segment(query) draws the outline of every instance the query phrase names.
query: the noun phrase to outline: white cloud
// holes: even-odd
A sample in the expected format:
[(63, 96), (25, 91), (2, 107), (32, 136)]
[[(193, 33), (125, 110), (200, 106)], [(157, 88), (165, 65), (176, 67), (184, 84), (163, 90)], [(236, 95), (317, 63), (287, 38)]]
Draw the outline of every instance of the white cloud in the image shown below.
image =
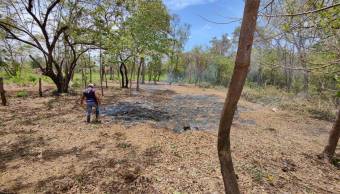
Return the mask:
[(168, 7), (169, 9), (174, 10), (179, 10), (189, 6), (203, 4), (205, 4), (217, 1), (218, 0), (164, 0), (164, 2)]

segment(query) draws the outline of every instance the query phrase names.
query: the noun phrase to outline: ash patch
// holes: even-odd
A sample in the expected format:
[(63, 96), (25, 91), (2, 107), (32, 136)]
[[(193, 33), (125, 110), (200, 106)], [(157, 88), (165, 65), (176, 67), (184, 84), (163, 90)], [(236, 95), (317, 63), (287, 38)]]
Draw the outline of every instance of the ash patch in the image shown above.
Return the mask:
[[(117, 103), (117, 104), (104, 107), (101, 113), (107, 116), (112, 116), (113, 121), (121, 121), (128, 126), (133, 125), (139, 122), (153, 121), (152, 124), (157, 128), (166, 128), (178, 132), (183, 132), (189, 130), (214, 130), (218, 129), (222, 109), (224, 104), (223, 99), (215, 95), (187, 95), (177, 94), (170, 90), (162, 90), (148, 89), (148, 92), (153, 93), (149, 96), (142, 96), (142, 98), (125, 99), (125, 100)], [(241, 125), (255, 125), (255, 121), (238, 119), (240, 112), (253, 111), (246, 107), (238, 106), (234, 119), (238, 121)]]
[(114, 121), (115, 120), (128, 121), (128, 122), (139, 121), (149, 120), (158, 121), (166, 120), (170, 119), (170, 115), (166, 112), (161, 110), (159, 106), (154, 106), (146, 102), (145, 103), (137, 102), (119, 102), (118, 104), (110, 106), (107, 106), (101, 111), (103, 115), (112, 116)]
[[(171, 129), (176, 132), (183, 132), (189, 130), (214, 130), (218, 129), (222, 109), (224, 104), (223, 100), (219, 97), (214, 95), (174, 95), (169, 102), (165, 106), (164, 110), (170, 113), (173, 115), (169, 121), (163, 121), (156, 124), (157, 127), (162, 127), (166, 128)], [(239, 119), (239, 113), (242, 112), (252, 111), (247, 108), (239, 105), (235, 114), (235, 120)]]
[(216, 96), (210, 95), (174, 95), (165, 108), (166, 112), (171, 112), (174, 117), (167, 123), (158, 123), (159, 127), (163, 127), (171, 129), (177, 132), (181, 132), (189, 130), (202, 130), (217, 129), (219, 121), (219, 117), (223, 106), (223, 102)]

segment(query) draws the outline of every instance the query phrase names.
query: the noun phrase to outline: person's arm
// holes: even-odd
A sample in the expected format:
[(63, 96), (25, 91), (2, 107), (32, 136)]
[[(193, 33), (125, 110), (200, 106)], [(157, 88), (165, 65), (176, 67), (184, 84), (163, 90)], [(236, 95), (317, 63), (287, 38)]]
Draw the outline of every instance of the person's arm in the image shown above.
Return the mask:
[(84, 104), (85, 98), (84, 94), (83, 94), (80, 101), (80, 105), (83, 106)]
[(98, 105), (101, 105), (101, 101), (98, 95), (96, 94), (98, 93), (95, 93), (95, 97)]

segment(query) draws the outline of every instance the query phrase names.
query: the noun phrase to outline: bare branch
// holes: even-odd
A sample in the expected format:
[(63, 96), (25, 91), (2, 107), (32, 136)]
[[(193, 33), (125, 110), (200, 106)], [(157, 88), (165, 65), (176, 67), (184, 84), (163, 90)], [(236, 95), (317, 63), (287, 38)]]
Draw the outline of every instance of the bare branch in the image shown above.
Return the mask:
[(266, 17), (291, 17), (305, 15), (311, 14), (323, 11), (340, 6), (340, 3), (336, 3), (336, 4), (325, 7), (315, 10), (308, 11), (299, 13), (289, 14), (283, 14), (271, 15), (263, 14), (259, 14), (259, 16)]
[(239, 18), (228, 22), (218, 22), (210, 20), (209, 19), (204, 17), (200, 15), (198, 15), (199, 17), (208, 22), (216, 24), (223, 24), (224, 25), (236, 22), (239, 22), (243, 19)]
[(49, 6), (48, 6), (45, 16), (42, 26), (45, 27), (46, 27), (47, 22), (49, 15), (53, 9), (60, 1), (61, 0), (57, 0), (55, 1)]

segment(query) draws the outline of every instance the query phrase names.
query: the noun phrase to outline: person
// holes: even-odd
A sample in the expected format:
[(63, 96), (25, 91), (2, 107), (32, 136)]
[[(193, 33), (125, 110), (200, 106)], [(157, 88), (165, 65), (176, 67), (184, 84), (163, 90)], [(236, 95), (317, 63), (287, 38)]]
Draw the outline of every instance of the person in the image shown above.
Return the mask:
[(95, 122), (99, 122), (99, 110), (100, 100), (94, 89), (94, 84), (91, 84), (91, 82), (85, 90), (84, 91), (81, 100), (81, 104), (83, 107), (84, 103), (84, 102), (86, 98), (87, 122), (88, 124), (91, 120), (91, 115), (93, 107), (95, 108), (95, 113), (96, 119), (95, 117)]

